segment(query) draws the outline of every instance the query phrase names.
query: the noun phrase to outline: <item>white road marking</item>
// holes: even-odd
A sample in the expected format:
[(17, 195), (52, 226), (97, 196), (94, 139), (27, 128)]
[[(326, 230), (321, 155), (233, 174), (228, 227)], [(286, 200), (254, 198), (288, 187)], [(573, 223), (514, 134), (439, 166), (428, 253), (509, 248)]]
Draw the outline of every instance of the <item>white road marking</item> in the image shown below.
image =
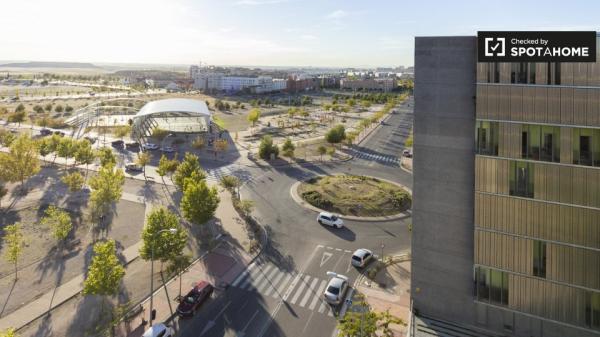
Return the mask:
[(320, 267), (321, 269), (326, 262), (331, 258), (333, 254), (328, 252), (323, 252), (323, 255), (320, 263)]
[(302, 300), (299, 304), (303, 308), (306, 304), (308, 300), (314, 292), (316, 285), (319, 280), (316, 278), (314, 278), (311, 284), (307, 290), (305, 295)]
[(264, 277), (264, 279), (256, 289), (257, 289), (257, 292), (262, 293), (262, 291), (266, 290), (271, 283), (271, 281), (275, 275), (278, 271), (278, 267), (274, 267), (270, 273)]
[(295, 304), (306, 285), (309, 281), (311, 277), (310, 275), (304, 275), (304, 277), (300, 282), (300, 284), (294, 296), (290, 302), (290, 303)]
[(286, 272), (280, 271), (278, 275), (274, 278), (272, 282), (269, 283), (269, 286), (265, 292), (264, 295), (268, 296), (275, 290), (277, 285), (281, 279), (282, 279)]
[(327, 282), (326, 280), (323, 280), (320, 285), (318, 289), (317, 294), (313, 299), (313, 300), (309, 307), (309, 310), (314, 310), (314, 309), (325, 289)]
[(287, 274), (287, 275), (283, 282), (282, 281), (279, 287), (273, 295), (274, 296), (279, 295), (280, 297), (285, 287), (288, 283), (290, 280), (292, 276), (292, 274)]
[(255, 270), (252, 271), (248, 276), (246, 280), (240, 288), (243, 289), (247, 289), (249, 290), (253, 288), (256, 289), (256, 285), (252, 283), (257, 282), (263, 279), (265, 273), (268, 273), (273, 266), (274, 265), (269, 265), (264, 269), (263, 270), (260, 266)]

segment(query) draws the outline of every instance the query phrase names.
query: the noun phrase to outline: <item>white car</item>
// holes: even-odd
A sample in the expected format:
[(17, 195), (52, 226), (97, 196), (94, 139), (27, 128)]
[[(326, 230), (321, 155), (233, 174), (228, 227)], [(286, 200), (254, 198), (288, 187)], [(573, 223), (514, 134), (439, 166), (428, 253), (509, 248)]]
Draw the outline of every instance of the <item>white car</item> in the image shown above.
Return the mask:
[(175, 152), (175, 149), (174, 148), (170, 146), (166, 146), (161, 149), (162, 152), (170, 153)]
[(326, 302), (333, 305), (339, 305), (343, 301), (347, 291), (349, 287), (348, 283), (348, 279), (346, 276), (332, 272), (327, 272), (327, 276), (332, 276), (325, 290), (323, 295)]
[(363, 267), (368, 263), (371, 258), (373, 258), (373, 253), (369, 250), (361, 248), (362, 249), (357, 249), (353, 254), (351, 258), (351, 262), (353, 266), (358, 267)]
[(143, 335), (142, 337), (171, 337), (175, 336), (174, 331), (171, 327), (166, 325), (163, 323), (158, 323), (149, 328)]
[(151, 143), (147, 143), (143, 145), (143, 148), (146, 150), (156, 150), (160, 147), (156, 144)]
[(320, 212), (317, 218), (317, 221), (319, 224), (326, 225), (336, 228), (342, 228), (344, 224), (343, 223), (342, 219), (338, 216), (331, 213), (325, 212)]

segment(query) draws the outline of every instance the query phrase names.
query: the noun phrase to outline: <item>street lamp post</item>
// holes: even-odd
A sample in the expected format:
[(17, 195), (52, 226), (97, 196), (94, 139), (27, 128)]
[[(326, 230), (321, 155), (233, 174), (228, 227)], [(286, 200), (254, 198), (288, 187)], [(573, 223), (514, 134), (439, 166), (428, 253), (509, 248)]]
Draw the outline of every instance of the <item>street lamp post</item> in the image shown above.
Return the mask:
[(174, 134), (170, 133), (166, 136), (165, 136), (161, 142), (161, 152), (164, 148), (164, 144), (167, 138), (174, 136), (172, 135)]
[(153, 315), (153, 271), (154, 251), (154, 247), (155, 237), (163, 232), (167, 231), (174, 235), (177, 231), (177, 229), (175, 228), (170, 228), (168, 229), (164, 229), (154, 233), (151, 239), (151, 278), (150, 276), (151, 284), (150, 305), (150, 320), (149, 318), (150, 327), (152, 327), (152, 323), (154, 318)]

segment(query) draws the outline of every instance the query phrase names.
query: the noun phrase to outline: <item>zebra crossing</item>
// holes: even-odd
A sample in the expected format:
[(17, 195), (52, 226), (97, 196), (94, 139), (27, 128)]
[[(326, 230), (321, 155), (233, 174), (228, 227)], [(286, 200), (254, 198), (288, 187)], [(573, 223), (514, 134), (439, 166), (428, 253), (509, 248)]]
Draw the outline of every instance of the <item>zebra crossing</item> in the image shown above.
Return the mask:
[(239, 166), (235, 165), (222, 166), (222, 167), (206, 169), (206, 180), (212, 182), (219, 183), (222, 177), (229, 175), (238, 177), (242, 182), (242, 183), (251, 180), (252, 176), (251, 176), (250, 172), (242, 170)]
[(350, 154), (356, 158), (362, 159), (366, 159), (383, 163), (395, 165), (399, 165), (400, 161), (400, 158), (390, 155), (386, 155), (375, 153), (360, 151), (355, 149), (351, 149)]
[(282, 299), (289, 303), (333, 318), (334, 314), (330, 305), (324, 301), (322, 295), (328, 282), (328, 278), (321, 278), (310, 275), (284, 271), (277, 266), (271, 263), (263, 263), (265, 264), (254, 263), (245, 271), (235, 279), (231, 286), (247, 291), (257, 292), (264, 296), (268, 296), (277, 299)]

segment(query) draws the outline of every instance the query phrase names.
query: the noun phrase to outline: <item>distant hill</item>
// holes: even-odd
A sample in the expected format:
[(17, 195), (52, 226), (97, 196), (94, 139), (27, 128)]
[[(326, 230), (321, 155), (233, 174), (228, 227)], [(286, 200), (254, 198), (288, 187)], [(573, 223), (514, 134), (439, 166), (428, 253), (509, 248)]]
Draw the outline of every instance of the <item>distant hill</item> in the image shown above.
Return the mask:
[(14, 63), (0, 64), (0, 67), (11, 68), (66, 68), (89, 69), (99, 69), (101, 68), (91, 63), (66, 62), (25, 62), (23, 63)]

